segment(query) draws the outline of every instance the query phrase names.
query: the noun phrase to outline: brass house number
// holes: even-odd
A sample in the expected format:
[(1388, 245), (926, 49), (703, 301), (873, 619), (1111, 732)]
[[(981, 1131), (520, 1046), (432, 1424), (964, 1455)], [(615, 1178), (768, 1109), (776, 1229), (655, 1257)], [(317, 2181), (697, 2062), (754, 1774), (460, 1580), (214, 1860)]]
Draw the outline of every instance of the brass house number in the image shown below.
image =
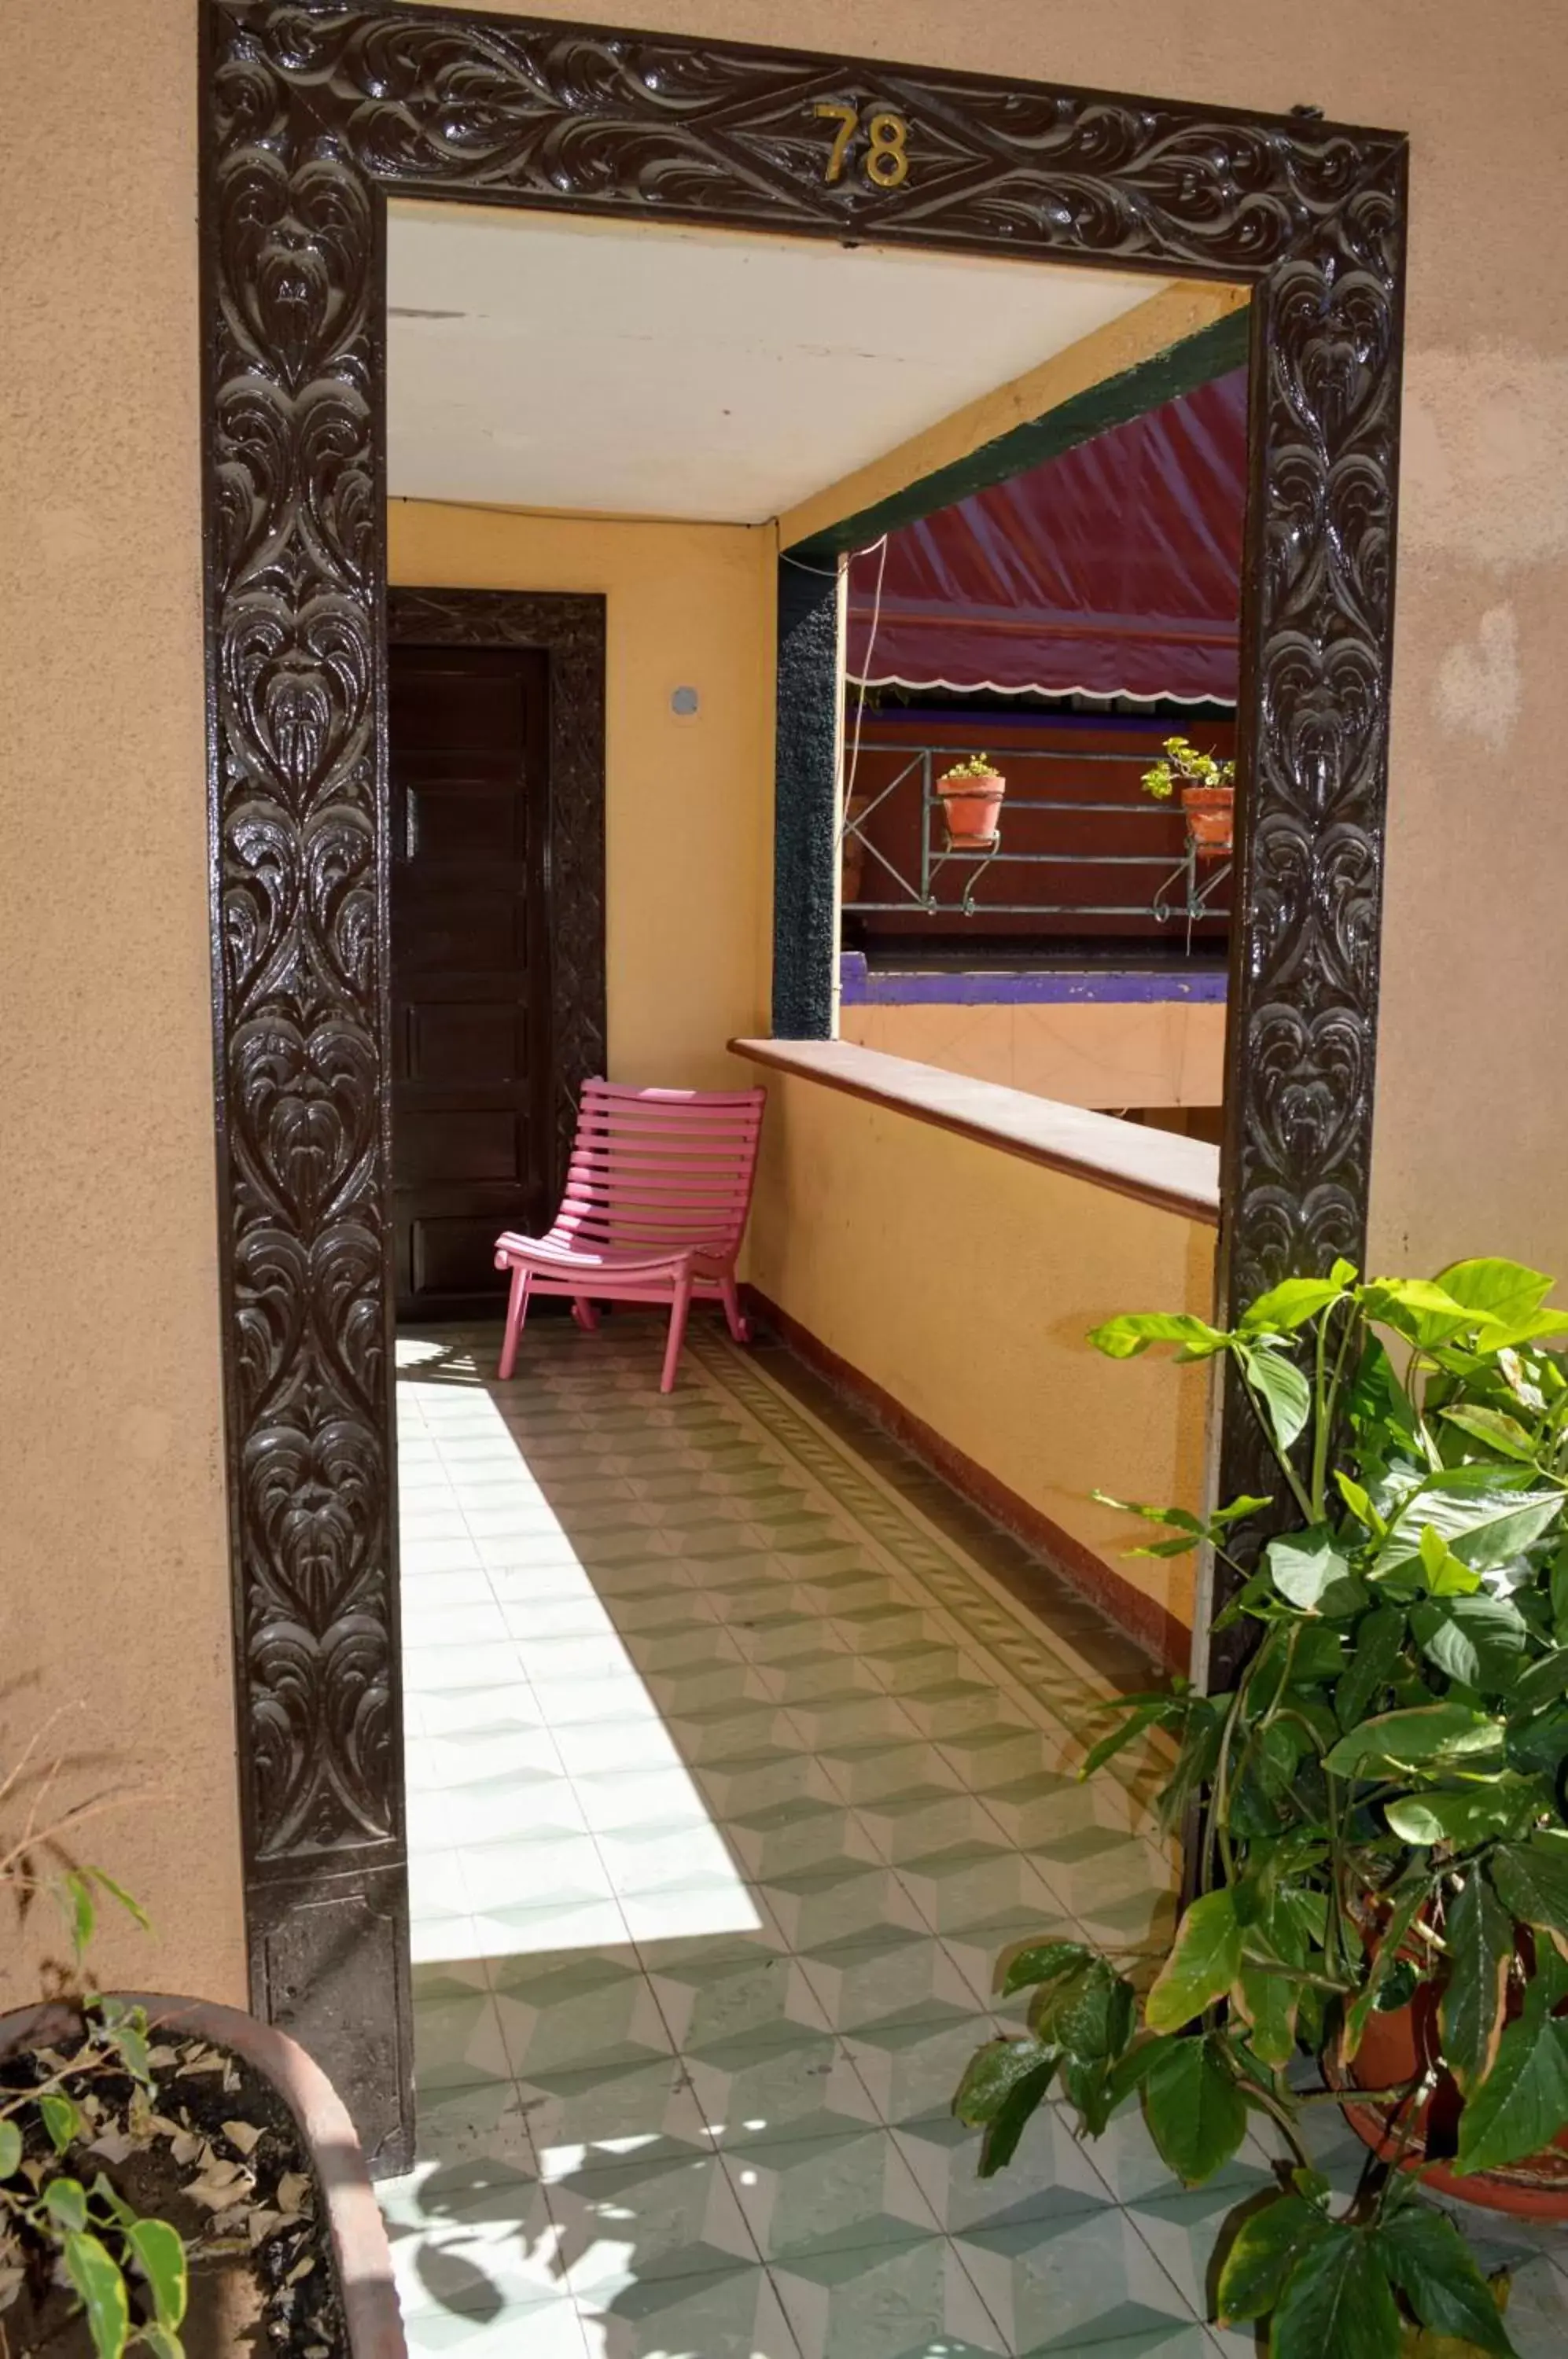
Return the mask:
[(838, 181), (844, 173), (852, 143), (863, 128), (867, 143), (859, 159), (864, 177), (877, 188), (889, 190), (900, 186), (908, 177), (909, 163), (908, 149), (909, 125), (905, 118), (894, 111), (879, 110), (863, 118), (857, 106), (843, 102), (822, 102), (814, 109), (817, 118), (835, 122), (839, 126), (825, 166), (824, 178), (829, 184)]

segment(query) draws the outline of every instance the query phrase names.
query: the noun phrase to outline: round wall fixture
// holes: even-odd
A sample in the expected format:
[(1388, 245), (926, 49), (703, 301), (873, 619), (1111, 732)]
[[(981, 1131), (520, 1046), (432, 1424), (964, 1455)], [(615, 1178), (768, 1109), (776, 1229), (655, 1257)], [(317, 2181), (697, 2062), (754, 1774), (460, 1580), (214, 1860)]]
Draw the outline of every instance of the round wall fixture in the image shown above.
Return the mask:
[(700, 711), (700, 697), (698, 690), (694, 686), (683, 685), (673, 688), (670, 700), (670, 711), (674, 717), (683, 720), (694, 719)]

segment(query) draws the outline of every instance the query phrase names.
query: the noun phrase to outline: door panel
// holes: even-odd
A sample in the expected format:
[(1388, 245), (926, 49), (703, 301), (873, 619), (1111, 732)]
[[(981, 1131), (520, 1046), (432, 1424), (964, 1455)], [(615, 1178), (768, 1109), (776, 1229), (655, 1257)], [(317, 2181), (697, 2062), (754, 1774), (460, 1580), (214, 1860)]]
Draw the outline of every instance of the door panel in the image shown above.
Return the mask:
[(390, 650), (389, 746), (393, 826), (392, 920), (394, 1185), (398, 1316), (434, 1319), (500, 1309), (506, 1280), (493, 1268), (493, 1240), (504, 1227), (537, 1228), (554, 1210), (550, 1118), (553, 1099), (547, 921), (548, 663), (540, 651), (430, 647), (393, 643)]

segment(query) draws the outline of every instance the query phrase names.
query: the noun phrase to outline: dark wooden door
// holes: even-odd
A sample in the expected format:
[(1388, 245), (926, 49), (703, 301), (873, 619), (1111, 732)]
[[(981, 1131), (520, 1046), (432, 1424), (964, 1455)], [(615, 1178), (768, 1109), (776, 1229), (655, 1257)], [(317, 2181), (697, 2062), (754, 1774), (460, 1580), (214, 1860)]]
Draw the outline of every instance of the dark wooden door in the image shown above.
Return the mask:
[(542, 651), (391, 645), (389, 748), (392, 823), (393, 1147), (397, 1308), (399, 1318), (463, 1316), (500, 1307), (506, 1280), (493, 1266), (493, 1239), (505, 1227), (534, 1227), (552, 1214), (550, 1116), (553, 1100), (548, 960), (548, 661)]

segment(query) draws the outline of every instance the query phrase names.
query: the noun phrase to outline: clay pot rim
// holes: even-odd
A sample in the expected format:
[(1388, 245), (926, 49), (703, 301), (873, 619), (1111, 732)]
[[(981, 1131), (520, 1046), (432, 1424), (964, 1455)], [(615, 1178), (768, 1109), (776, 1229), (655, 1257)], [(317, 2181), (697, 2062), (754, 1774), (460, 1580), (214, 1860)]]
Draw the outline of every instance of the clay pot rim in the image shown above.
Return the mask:
[[(146, 2010), (151, 2024), (230, 2049), (273, 2086), (293, 2117), (326, 2202), (326, 2223), (337, 2274), (351, 2359), (408, 2359), (385, 2226), (348, 2111), (326, 2075), (304, 2049), (286, 2033), (243, 2011), (217, 2003), (157, 1994), (119, 1992), (103, 1995)], [(49, 2039), (50, 2027), (80, 2015), (71, 2005), (47, 2003), (0, 2014), (0, 2059)]]
[[(1562, 2171), (1536, 2172), (1530, 2168), (1534, 2157), (1476, 2172), (1460, 2174), (1446, 2162), (1427, 2160), (1419, 2126), (1404, 2149), (1399, 2167), (1440, 2192), (1481, 2207), (1521, 2217), (1568, 2220), (1568, 2156)], [(1363, 2143), (1383, 2160), (1392, 2162), (1400, 2151), (1400, 2138), (1378, 2106), (1356, 2100), (1355, 2077), (1340, 2060), (1336, 2047), (1323, 2049), (1320, 2059), (1324, 2078), (1339, 2096), (1341, 2113)]]

